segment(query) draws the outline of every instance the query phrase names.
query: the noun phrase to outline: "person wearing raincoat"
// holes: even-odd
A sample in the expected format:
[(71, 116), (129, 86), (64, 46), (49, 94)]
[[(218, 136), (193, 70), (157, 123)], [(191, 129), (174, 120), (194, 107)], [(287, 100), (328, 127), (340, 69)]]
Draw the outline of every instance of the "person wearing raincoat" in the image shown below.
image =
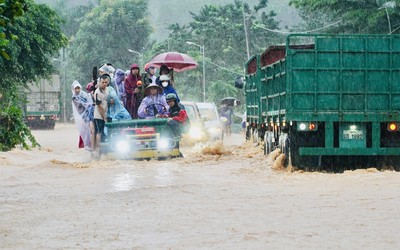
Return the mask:
[[(114, 90), (118, 92), (117, 85), (116, 87), (114, 76), (115, 69), (113, 68), (111, 63), (105, 63), (100, 67), (98, 71), (98, 75), (99, 77), (104, 74), (107, 74), (111, 77), (109, 86), (111, 86)], [(100, 80), (99, 78), (97, 82), (101, 81)]]
[(129, 113), (125, 108), (121, 102), (115, 90), (110, 86), (107, 87), (109, 94), (107, 100), (108, 104), (107, 115), (108, 122), (123, 120), (132, 119)]
[(161, 86), (160, 76), (161, 77), (163, 75), (167, 75), (167, 77), (170, 73), (170, 69), (164, 64), (162, 65), (161, 66), (159, 72), (160, 75), (156, 78), (156, 84), (160, 86)]
[(170, 128), (174, 137), (180, 137), (184, 132), (188, 132), (190, 128), (190, 122), (184, 106), (178, 102), (177, 96), (173, 93), (169, 93), (171, 94), (166, 95), (166, 102), (168, 103), (169, 107), (169, 117), (167, 123), (167, 124)]
[(155, 74), (156, 74), (156, 68), (152, 65), (150, 65), (147, 63), (144, 68), (147, 75), (147, 78), (151, 80), (151, 81), (148, 82), (151, 83), (156, 83), (156, 80), (157, 78)]
[(232, 120), (233, 110), (232, 106), (230, 106), (226, 104), (222, 104), (221, 108), (220, 109), (220, 117), (224, 124), (224, 129), (227, 136), (230, 136), (231, 134), (231, 130)]
[(90, 151), (92, 149), (91, 140), (90, 122), (93, 120), (93, 102), (91, 96), (87, 93), (82, 90), (82, 86), (79, 82), (75, 80), (71, 86), (72, 94), (72, 108), (75, 122), (80, 134), (80, 148), (84, 147), (85, 149)]
[(163, 89), (164, 89), (163, 94), (165, 96), (172, 93), (175, 94), (176, 98), (178, 103), (180, 103), (180, 100), (176, 91), (174, 87), (171, 85), (170, 78), (168, 75), (161, 75), (159, 79), (160, 82)]
[(117, 69), (115, 73), (115, 77), (114, 81), (116, 86), (117, 92), (118, 97), (125, 107), (126, 103), (126, 95), (124, 86), (125, 76), (125, 72), (121, 69)]
[(138, 117), (138, 107), (136, 97), (140, 90), (137, 85), (137, 83), (140, 79), (141, 82), (140, 70), (138, 64), (132, 64), (130, 68), (130, 72), (124, 83), (124, 85), (126, 96), (126, 108), (130, 115), (131, 115), (132, 119), (137, 119)]
[(146, 87), (145, 92), (146, 97), (143, 99), (139, 107), (138, 112), (138, 116), (141, 118), (152, 118), (160, 116), (167, 116), (169, 107), (166, 101), (165, 96), (162, 95), (163, 91), (163, 89), (158, 85), (154, 83), (151, 83)]

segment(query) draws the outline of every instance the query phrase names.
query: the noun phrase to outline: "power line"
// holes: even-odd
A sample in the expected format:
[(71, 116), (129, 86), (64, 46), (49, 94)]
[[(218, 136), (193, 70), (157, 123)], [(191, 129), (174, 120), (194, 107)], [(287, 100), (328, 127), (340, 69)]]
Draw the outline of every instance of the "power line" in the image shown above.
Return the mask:
[(243, 73), (238, 73), (230, 70), (226, 68), (216, 64), (211, 61), (212, 60), (206, 59), (205, 61), (219, 68), (228, 72), (233, 73), (239, 75), (243, 75)]
[[(276, 30), (272, 30), (259, 25), (255, 24), (254, 25), (263, 29), (273, 32), (285, 34), (300, 33), (308, 33), (317, 31), (325, 29), (329, 27), (337, 24), (343, 21), (341, 20), (340, 20), (336, 22), (325, 26), (323, 27), (312, 30), (297, 32), (289, 32)], [(225, 71), (239, 75), (242, 75), (242, 73), (235, 72), (226, 68), (216, 64), (211, 61), (212, 60), (206, 59), (202, 59), (209, 63)]]
[(322, 30), (335, 25), (343, 21), (344, 20), (340, 20), (334, 23), (330, 24), (329, 24), (323, 27), (312, 30), (304, 31), (295, 31), (297, 32), (285, 31), (275, 30), (269, 29), (264, 26), (263, 26), (256, 24), (252, 24), (255, 26), (268, 31), (283, 34), (294, 34), (309, 33), (317, 31)]

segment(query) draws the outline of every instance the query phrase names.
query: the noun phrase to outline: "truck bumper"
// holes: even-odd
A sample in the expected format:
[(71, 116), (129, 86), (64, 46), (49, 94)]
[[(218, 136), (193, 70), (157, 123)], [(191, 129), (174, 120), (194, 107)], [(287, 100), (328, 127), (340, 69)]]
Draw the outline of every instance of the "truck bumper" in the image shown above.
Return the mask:
[(370, 155), (390, 155), (394, 156), (396, 155), (400, 155), (400, 148), (329, 148), (315, 147), (311, 148), (301, 147), (299, 149), (299, 154), (302, 155), (308, 155), (312, 156), (312, 155), (316, 156), (321, 155), (335, 155), (339, 156), (340, 155), (348, 156), (355, 155), (353, 156)]

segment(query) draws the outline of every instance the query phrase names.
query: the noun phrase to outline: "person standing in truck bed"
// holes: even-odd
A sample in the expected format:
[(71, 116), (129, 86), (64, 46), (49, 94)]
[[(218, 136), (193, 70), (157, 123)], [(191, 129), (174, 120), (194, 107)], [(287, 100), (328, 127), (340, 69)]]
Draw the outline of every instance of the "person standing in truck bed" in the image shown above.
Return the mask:
[(104, 133), (105, 122), (107, 121), (107, 115), (108, 105), (107, 100), (109, 93), (107, 87), (110, 82), (111, 78), (108, 74), (103, 74), (100, 78), (99, 86), (96, 90), (94, 94), (95, 105), (94, 116), (94, 123), (95, 139), (93, 149), (96, 150), (99, 148), (103, 133)]

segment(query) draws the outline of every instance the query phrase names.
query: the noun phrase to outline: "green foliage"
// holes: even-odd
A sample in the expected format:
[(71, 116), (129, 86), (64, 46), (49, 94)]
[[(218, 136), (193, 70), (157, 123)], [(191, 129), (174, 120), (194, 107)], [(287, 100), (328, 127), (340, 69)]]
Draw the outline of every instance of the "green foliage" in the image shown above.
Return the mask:
[[(58, 53), (59, 49), (67, 44), (67, 40), (60, 28), (61, 20), (57, 14), (45, 5), (39, 5), (30, 1), (26, 1), (29, 5), (29, 11), (22, 16), (16, 18), (12, 24), (8, 23), (6, 27), (8, 32), (15, 37), (6, 44), (9, 60), (0, 56), (0, 72), (2, 72), (0, 79), (0, 149), (1, 151), (10, 150), (20, 143), (25, 150), (31, 146), (37, 146), (37, 143), (24, 123), (24, 119), (23, 114), (20, 108), (21, 104), (17, 93), (27, 87), (29, 81), (35, 82), (39, 79), (48, 77), (54, 69), (48, 58), (53, 55)], [(30, 145), (26, 143), (26, 139), (30, 141)]]
[(140, 57), (136, 54), (128, 52), (129, 49), (143, 53), (151, 32), (151, 28), (148, 17), (147, 6), (147, 1), (143, 0), (122, 0), (116, 1), (102, 0), (98, 6), (94, 8), (87, 14), (70, 46), (70, 56), (74, 64), (74, 76), (81, 81), (89, 81), (91, 78), (92, 67), (107, 62), (111, 62), (115, 68), (128, 68), (131, 63), (140, 61)]
[[(179, 93), (188, 91), (188, 84), (192, 100), (202, 100), (202, 64), (203, 58), (198, 46), (186, 44), (186, 40), (205, 47), (206, 67), (206, 100), (218, 103), (223, 98), (227, 96), (236, 96), (243, 100), (242, 91), (239, 91), (233, 87), (235, 77), (242, 74), (244, 62), (247, 60), (246, 43), (246, 39), (244, 30), (243, 13), (244, 11), (248, 33), (250, 54), (259, 53), (269, 45), (275, 43), (284, 38), (275, 35), (271, 36), (254, 24), (258, 24), (271, 29), (278, 29), (278, 22), (274, 20), (275, 13), (262, 11), (268, 6), (267, 1), (263, 0), (251, 10), (250, 5), (237, 0), (234, 3), (221, 6), (211, 5), (205, 5), (201, 10), (199, 14), (192, 13), (193, 20), (189, 24), (185, 25), (174, 24), (169, 27), (171, 34), (168, 41), (157, 47), (157, 52), (164, 52), (168, 49), (174, 51), (185, 52), (192, 56), (199, 64), (198, 68), (186, 74), (180, 74), (176, 81), (176, 87)], [(207, 61), (213, 62), (214, 64), (208, 63)]]
[(95, 7), (91, 1), (86, 5), (79, 5), (71, 7), (67, 7), (67, 1), (63, 0), (58, 0), (53, 3), (54, 9), (57, 13), (64, 21), (61, 25), (61, 28), (63, 32), (68, 38), (73, 40), (80, 27), (80, 24), (85, 20), (85, 16)]
[(24, 0), (12, 0), (14, 1), (6, 0), (0, 0), (0, 57), (10, 61), (11, 58), (7, 52), (6, 49), (11, 39), (16, 39), (12, 32), (6, 29), (9, 25), (14, 23), (15, 18), (22, 16), (27, 9), (27, 2)]
[(237, 97), (238, 93), (237, 89), (233, 86), (232, 82), (218, 80), (214, 81), (211, 81), (210, 85), (206, 87), (211, 91), (206, 91), (209, 99), (212, 100), (217, 103), (224, 97), (233, 96)]
[[(0, 88), (0, 106), (2, 107), (0, 110), (0, 151), (7, 151), (13, 149), (17, 145), (21, 145), (22, 148), (27, 149), (33, 147), (40, 146), (36, 141), (29, 129), (24, 122), (23, 114), (20, 108), (18, 108), (15, 104), (18, 99), (16, 88), (13, 84), (13, 86), (7, 90), (8, 95), (4, 95), (4, 90)], [(27, 143), (29, 140), (30, 144)]]
[[(357, 1), (353, 0), (291, 0), (290, 4), (301, 10), (302, 16), (305, 17), (306, 21), (312, 22), (314, 18), (311, 18), (316, 12), (321, 13), (319, 20), (323, 19), (325, 24), (328, 23), (332, 23), (341, 20), (342, 22), (334, 28), (328, 30), (329, 33), (368, 33), (372, 34), (387, 33), (399, 33), (400, 23), (400, 1), (376, 0)], [(395, 2), (395, 7), (390, 4)]]
[(34, 82), (42, 78), (49, 76), (54, 69), (48, 57), (57, 54), (59, 49), (67, 44), (67, 40), (61, 31), (60, 26), (62, 21), (57, 14), (45, 5), (38, 5), (30, 2), (29, 11), (25, 15), (15, 20), (14, 25), (10, 25), (8, 29), (19, 38), (11, 41), (8, 46), (8, 49), (11, 60), (5, 60), (0, 57), (0, 72), (2, 72), (2, 76), (0, 79), (0, 85), (5, 89), (12, 83), (19, 86), (25, 86), (30, 81)]
[[(0, 111), (0, 124), (1, 122), (0, 131), (0, 151), (8, 151), (12, 149), (17, 145), (21, 144), (22, 148), (27, 149), (34, 147), (39, 146), (35, 139), (32, 135), (29, 129), (24, 122), (22, 112), (19, 108), (14, 106), (10, 106)], [(30, 141), (30, 146), (26, 141)]]

